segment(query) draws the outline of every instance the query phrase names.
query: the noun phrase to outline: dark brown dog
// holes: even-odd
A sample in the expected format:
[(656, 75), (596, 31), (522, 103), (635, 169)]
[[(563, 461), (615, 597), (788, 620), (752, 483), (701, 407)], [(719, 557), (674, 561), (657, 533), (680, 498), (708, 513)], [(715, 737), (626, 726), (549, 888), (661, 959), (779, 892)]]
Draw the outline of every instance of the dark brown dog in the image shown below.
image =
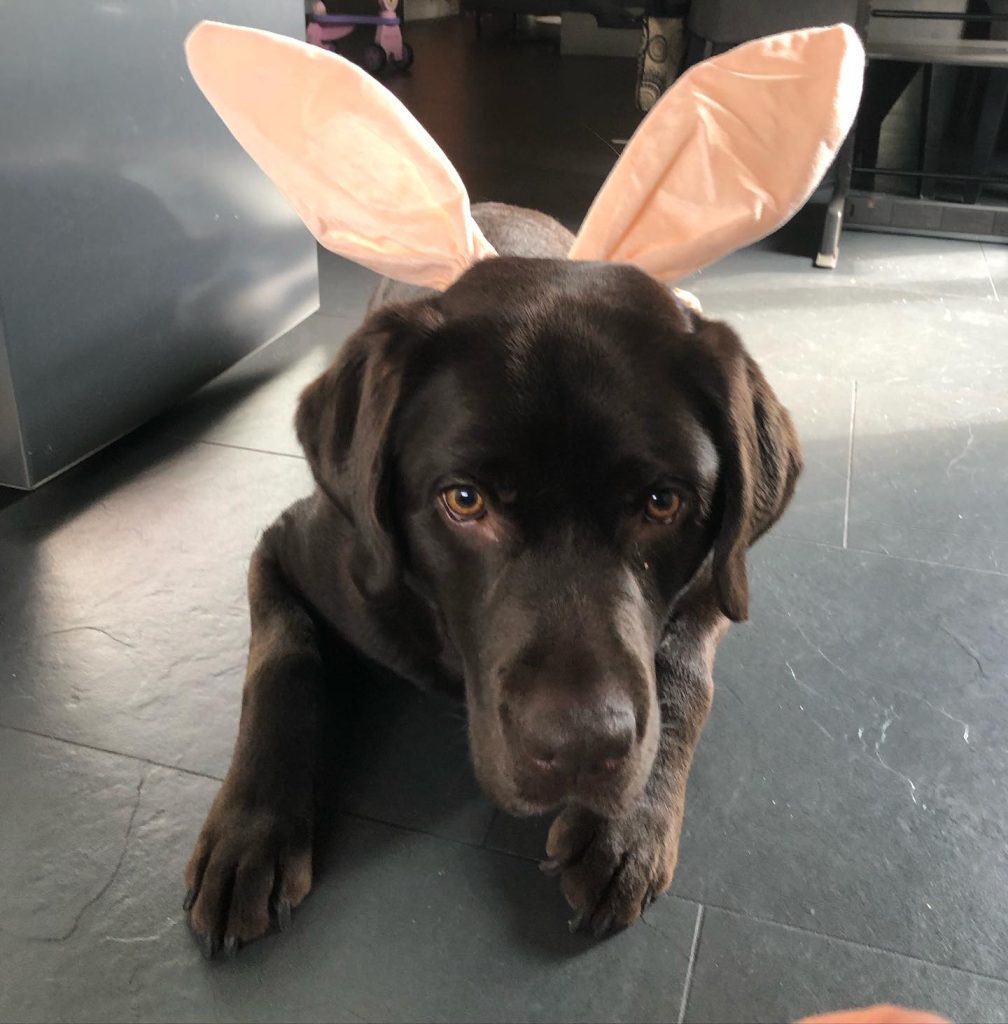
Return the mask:
[(478, 263), (442, 295), (383, 284), (374, 310), (331, 367), (301, 397), (296, 428), (318, 484), (314, 495), (295, 504), (266, 532), (252, 558), (249, 580), (252, 632), (239, 736), (228, 776), (213, 804), (187, 869), (191, 926), (210, 952), (252, 939), (286, 920), (310, 888), (320, 693), (341, 681), (322, 665), (322, 630), (331, 630), (367, 657), (425, 688), (449, 689), (465, 700), (474, 770), (490, 796), (514, 814), (560, 809), (548, 839), (546, 869), (557, 872), (578, 926), (600, 934), (631, 923), (672, 882), (690, 762), (711, 701), (714, 650), (729, 621), (747, 618), (746, 548), (781, 516), (800, 470), (799, 446), (791, 420), (731, 329), (690, 312), (667, 288), (631, 266), (566, 262), (571, 235), (543, 215), (490, 205), (474, 214), (502, 257)]

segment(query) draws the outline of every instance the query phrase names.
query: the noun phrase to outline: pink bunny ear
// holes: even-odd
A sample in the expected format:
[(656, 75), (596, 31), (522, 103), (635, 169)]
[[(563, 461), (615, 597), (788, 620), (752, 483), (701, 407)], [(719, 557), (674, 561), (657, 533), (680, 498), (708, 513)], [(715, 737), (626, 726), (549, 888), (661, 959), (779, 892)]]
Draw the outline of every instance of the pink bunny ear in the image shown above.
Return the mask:
[(593, 203), (569, 254), (574, 259), (630, 262), (670, 283), (773, 231), (791, 217), (815, 189), (851, 127), (858, 108), (864, 73), (864, 51), (856, 32), (846, 24), (774, 35), (748, 43), (690, 69), (677, 81), (639, 126)]
[(186, 39), (186, 56), (195, 81), (232, 133), (291, 203), (321, 245), (391, 278), (443, 290), (474, 261), (496, 254), (471, 216), (468, 196), (459, 175), (432, 138), (392, 94), (355, 65), (324, 49), (267, 32), (204, 21)]

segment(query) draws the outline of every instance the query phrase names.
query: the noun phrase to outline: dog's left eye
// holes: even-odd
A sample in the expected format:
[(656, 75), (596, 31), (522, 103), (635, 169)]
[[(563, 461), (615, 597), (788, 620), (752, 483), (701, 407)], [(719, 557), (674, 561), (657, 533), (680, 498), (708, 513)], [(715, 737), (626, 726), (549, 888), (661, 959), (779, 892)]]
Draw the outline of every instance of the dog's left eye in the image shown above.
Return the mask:
[(467, 521), (481, 518), (486, 513), (486, 503), (485, 499), (478, 489), (470, 485), (457, 485), (445, 489), (441, 493), (441, 500), (451, 516), (458, 521)]
[(645, 514), (647, 518), (657, 523), (668, 523), (676, 518), (682, 506), (682, 499), (675, 491), (667, 489), (655, 489), (648, 497), (645, 508)]

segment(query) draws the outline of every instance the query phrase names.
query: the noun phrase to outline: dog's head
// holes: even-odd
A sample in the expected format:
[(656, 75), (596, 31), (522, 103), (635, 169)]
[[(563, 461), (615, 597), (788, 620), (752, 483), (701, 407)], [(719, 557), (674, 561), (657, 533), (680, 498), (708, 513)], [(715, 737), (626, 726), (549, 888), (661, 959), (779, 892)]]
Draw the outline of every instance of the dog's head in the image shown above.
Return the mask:
[(464, 668), (473, 761), (483, 785), (500, 804), (516, 812), (537, 812), (568, 799), (609, 814), (638, 795), (652, 767), (660, 727), (655, 678), (655, 650), (687, 586), (705, 588), (726, 617), (739, 621), (747, 615), (746, 548), (782, 513), (800, 468), (798, 444), (790, 419), (731, 329), (687, 311), (662, 285), (630, 266), (503, 258), (479, 263), (442, 295), (374, 313), (350, 341), (335, 365), (304, 392), (297, 427), (319, 485), (353, 522), (360, 544), (352, 572), (365, 599), (383, 603), (408, 586), (430, 605), (447, 644)]

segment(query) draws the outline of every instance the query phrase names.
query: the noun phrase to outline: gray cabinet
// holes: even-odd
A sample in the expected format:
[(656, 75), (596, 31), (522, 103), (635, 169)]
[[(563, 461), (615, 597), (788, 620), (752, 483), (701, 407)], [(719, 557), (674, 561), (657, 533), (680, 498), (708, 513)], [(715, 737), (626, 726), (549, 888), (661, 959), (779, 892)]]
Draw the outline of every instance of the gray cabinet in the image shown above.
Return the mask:
[(250, 352), (292, 327), (319, 306), (316, 245), (286, 203), (238, 146), (194, 85), (184, 62), (183, 39), (197, 20), (211, 18), (304, 36), (302, 0), (47, 0), (46, 4), (17, 1), (0, 5), (0, 484), (31, 488), (149, 419)]

